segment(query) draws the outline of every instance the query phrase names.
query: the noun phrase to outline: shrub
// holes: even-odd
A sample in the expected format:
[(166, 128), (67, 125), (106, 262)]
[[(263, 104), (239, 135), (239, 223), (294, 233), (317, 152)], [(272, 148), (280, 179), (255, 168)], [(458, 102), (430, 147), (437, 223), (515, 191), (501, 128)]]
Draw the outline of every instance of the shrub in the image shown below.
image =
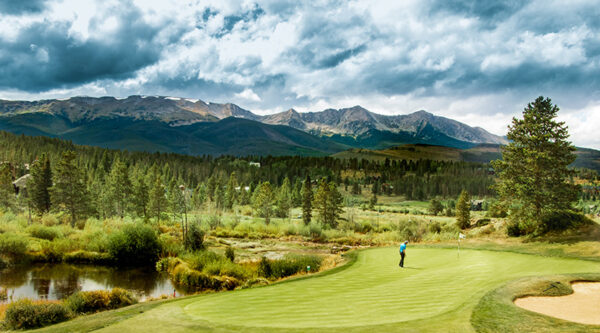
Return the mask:
[(319, 270), (323, 258), (317, 256), (307, 255), (286, 254), (283, 259), (275, 260), (268, 260), (264, 256), (259, 264), (259, 275), (268, 278), (282, 278), (306, 271), (308, 266), (310, 266), (310, 271), (315, 272)]
[(235, 260), (235, 252), (233, 248), (234, 247), (229, 246), (225, 251), (225, 257), (229, 259), (232, 262), (236, 261)]
[(319, 240), (323, 238), (323, 232), (322, 227), (321, 225), (317, 223), (311, 222), (309, 226), (309, 230), (311, 238), (314, 240)]
[(542, 217), (541, 223), (537, 230), (541, 233), (546, 233), (552, 231), (563, 231), (569, 229), (574, 228), (585, 225), (589, 225), (594, 224), (594, 222), (581, 213), (572, 211), (564, 210), (559, 211), (554, 211), (549, 213)]
[(512, 237), (516, 237), (530, 234), (534, 232), (535, 228), (533, 224), (522, 221), (516, 220), (512, 220), (507, 223), (507, 235)]
[(199, 271), (203, 270), (206, 265), (220, 259), (219, 255), (211, 251), (200, 251), (188, 254), (183, 257), (183, 260), (188, 263), (191, 268)]
[(56, 238), (62, 237), (59, 231), (53, 228), (42, 225), (37, 224), (29, 227), (27, 230), (31, 236), (36, 238), (48, 240), (52, 241)]
[(52, 242), (47, 241), (40, 243), (42, 249), (31, 258), (35, 261), (50, 262), (59, 262), (63, 261), (63, 257), (61, 249), (57, 248), (56, 244)]
[(173, 257), (165, 257), (167, 258), (163, 258), (156, 263), (156, 268), (158, 272), (168, 272), (174, 268), (180, 261), (180, 259)]
[(15, 234), (9, 233), (0, 234), (0, 254), (4, 255), (13, 259), (18, 259), (24, 256), (27, 250), (28, 242), (26, 238)]
[(360, 229), (355, 231), (357, 231), (363, 233), (367, 233), (372, 231), (374, 230), (373, 226), (370, 221), (362, 221), (360, 224)]
[(487, 212), (486, 215), (493, 218), (504, 218), (508, 216), (508, 210), (506, 204), (505, 204), (500, 201), (495, 201), (490, 204)]
[(8, 306), (5, 313), (5, 325), (10, 329), (29, 329), (41, 327), (64, 321), (70, 318), (69, 310), (63, 305), (56, 302), (33, 302), (27, 299), (23, 299), (10, 304)]
[(205, 234), (203, 230), (201, 230), (199, 223), (191, 223), (188, 231), (185, 238), (185, 248), (189, 250), (195, 251), (204, 249), (204, 238)]
[(137, 223), (125, 226), (121, 231), (114, 234), (110, 237), (108, 247), (109, 253), (115, 260), (117, 264), (122, 265), (140, 266), (143, 265), (153, 265), (157, 261), (160, 250), (160, 244), (157, 236), (154, 230), (149, 226)]
[(411, 242), (417, 242), (422, 240), (423, 236), (426, 232), (426, 229), (423, 223), (420, 223), (416, 221), (408, 220), (410, 221), (403, 221), (398, 224), (398, 234), (401, 239), (407, 240)]
[(203, 272), (190, 268), (188, 264), (177, 258), (173, 258), (168, 260), (161, 260), (156, 267), (162, 269), (167, 268), (171, 279), (174, 283), (187, 289), (204, 290), (208, 289), (217, 290), (232, 290), (241, 284), (236, 278), (225, 276), (211, 276)]
[(438, 234), (440, 233), (442, 229), (441, 225), (439, 221), (435, 221), (431, 223), (430, 223), (428, 227), (430, 233), (434, 233)]
[(91, 291), (84, 291), (78, 292), (70, 296), (65, 302), (66, 307), (75, 313), (83, 314), (115, 309), (137, 303), (136, 299), (131, 292), (120, 288), (115, 288), (110, 291), (103, 290)]
[(175, 237), (169, 234), (161, 234), (159, 237), (159, 241), (161, 245), (161, 257), (176, 256), (181, 255), (184, 251), (184, 245)]
[(0, 257), (0, 270), (4, 269), (4, 268), (8, 267), (8, 263), (5, 261)]
[(259, 263), (258, 272), (259, 275), (264, 277), (268, 277), (272, 276), (272, 272), (271, 263), (264, 255)]
[(221, 219), (219, 216), (215, 215), (210, 215), (207, 222), (210, 229), (213, 230), (222, 225), (221, 223)]
[(57, 218), (53, 214), (45, 213), (41, 218), (41, 223), (44, 225), (50, 227), (59, 224), (59, 222)]
[(233, 277), (240, 280), (244, 280), (251, 275), (249, 271), (243, 267), (232, 262), (224, 258), (219, 259), (221, 260), (214, 261), (206, 264), (201, 272), (203, 272), (209, 275), (228, 276)]

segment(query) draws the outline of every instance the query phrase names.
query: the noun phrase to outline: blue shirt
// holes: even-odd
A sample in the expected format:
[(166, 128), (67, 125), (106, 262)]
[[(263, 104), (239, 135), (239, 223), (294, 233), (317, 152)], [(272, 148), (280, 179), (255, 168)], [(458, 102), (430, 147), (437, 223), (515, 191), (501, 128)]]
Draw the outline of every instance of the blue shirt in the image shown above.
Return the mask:
[(400, 246), (400, 252), (404, 252), (406, 248), (406, 244), (404, 243), (403, 242)]

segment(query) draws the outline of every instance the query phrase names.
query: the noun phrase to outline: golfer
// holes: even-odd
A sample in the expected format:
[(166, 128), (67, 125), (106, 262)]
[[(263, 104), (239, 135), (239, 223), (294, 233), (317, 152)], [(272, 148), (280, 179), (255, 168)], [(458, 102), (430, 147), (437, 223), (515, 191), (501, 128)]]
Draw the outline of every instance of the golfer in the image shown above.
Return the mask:
[(406, 252), (406, 247), (408, 243), (408, 241), (404, 241), (400, 246), (399, 252), (400, 252), (401, 259), (399, 263), (399, 266), (402, 267), (404, 266), (404, 260)]

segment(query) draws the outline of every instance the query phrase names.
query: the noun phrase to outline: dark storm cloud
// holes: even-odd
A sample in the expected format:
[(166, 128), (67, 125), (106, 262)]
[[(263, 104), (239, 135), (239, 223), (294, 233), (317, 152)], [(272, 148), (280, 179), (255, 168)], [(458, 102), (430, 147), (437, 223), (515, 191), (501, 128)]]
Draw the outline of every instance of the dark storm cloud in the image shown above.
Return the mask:
[[(292, 48), (287, 52), (287, 56), (294, 61), (304, 66), (314, 69), (325, 69), (335, 67), (346, 60), (365, 52), (368, 48), (368, 42), (375, 38), (378, 33), (374, 27), (362, 17), (355, 15), (351, 15), (344, 17), (334, 17), (323, 15), (314, 15), (304, 18), (300, 33), (300, 44)], [(351, 39), (355, 39), (360, 41), (360, 45), (352, 45)]]
[[(129, 3), (124, 13), (117, 14), (119, 24), (116, 31), (83, 39), (71, 33), (71, 22), (48, 18), (20, 27), (15, 36), (0, 37), (0, 88), (32, 92), (75, 87), (92, 82), (111, 82), (120, 89), (130, 89), (148, 95), (159, 89), (161, 94), (216, 96), (238, 95), (246, 89), (258, 95), (265, 109), (298, 102), (302, 104), (352, 94), (357, 97), (376, 94), (387, 96), (413, 94), (417, 96), (456, 96), (469, 97), (501, 91), (532, 92), (542, 89), (556, 91), (578, 89), (592, 94), (599, 91), (600, 59), (600, 7), (593, 1), (572, 3), (506, 0), (495, 1), (431, 0), (414, 3), (369, 3), (338, 1), (309, 2), (264, 0), (253, 4), (233, 2), (214, 3), (210, 8), (192, 3), (166, 15), (171, 21), (159, 25), (146, 23), (157, 10), (142, 10)], [(22, 4), (21, 13), (43, 10), (44, 2), (35, 1)], [(89, 22), (90, 31), (102, 27), (105, 18), (100, 15)], [(17, 2), (0, 2), (1, 7)]]
[(330, 56), (328, 56), (318, 61), (318, 68), (324, 68), (335, 67), (344, 61), (361, 53), (366, 50), (366, 45), (363, 44), (357, 47), (349, 49), (344, 50), (336, 53)]
[(458, 0), (435, 0), (431, 5), (430, 9), (432, 13), (451, 13), (459, 16), (472, 17), (477, 17), (484, 23), (492, 25), (498, 22), (506, 19), (510, 17), (525, 6), (532, 1), (526, 0), (508, 0), (486, 1)]
[[(107, 36), (95, 37), (82, 41), (69, 33), (70, 22), (51, 22), (47, 21), (34, 23), (20, 31), (15, 40), (2, 41), (0, 48), (0, 87), (9, 88), (16, 88), (24, 91), (35, 92), (61, 87), (67, 87), (103, 79), (122, 79), (130, 77), (137, 70), (154, 63), (159, 59), (160, 49), (154, 40), (160, 28), (147, 25), (138, 11), (132, 10), (120, 14), (118, 32)], [(102, 24), (102, 19), (90, 22), (90, 30)]]
[(28, 13), (37, 13), (41, 12), (46, 8), (46, 4), (47, 0), (0, 0), (0, 13), (3, 13), (11, 15), (18, 15)]

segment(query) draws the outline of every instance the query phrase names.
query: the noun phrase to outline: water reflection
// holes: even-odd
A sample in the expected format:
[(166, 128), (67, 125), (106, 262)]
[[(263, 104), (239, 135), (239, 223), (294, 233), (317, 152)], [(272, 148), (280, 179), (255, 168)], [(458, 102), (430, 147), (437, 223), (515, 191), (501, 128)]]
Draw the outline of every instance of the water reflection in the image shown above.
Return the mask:
[[(157, 297), (164, 294), (172, 295), (175, 289), (167, 277), (150, 268), (146, 269), (138, 268), (126, 269), (81, 265), (57, 264), (41, 264), (39, 265), (21, 266), (0, 271), (0, 287), (7, 289), (9, 299), (29, 298), (34, 299), (48, 299), (52, 300), (63, 299), (78, 291), (96, 290), (105, 289), (109, 290), (115, 287), (123, 288), (132, 291), (141, 300), (150, 297)], [(184, 290), (177, 289), (176, 294), (181, 295), (187, 294)]]

